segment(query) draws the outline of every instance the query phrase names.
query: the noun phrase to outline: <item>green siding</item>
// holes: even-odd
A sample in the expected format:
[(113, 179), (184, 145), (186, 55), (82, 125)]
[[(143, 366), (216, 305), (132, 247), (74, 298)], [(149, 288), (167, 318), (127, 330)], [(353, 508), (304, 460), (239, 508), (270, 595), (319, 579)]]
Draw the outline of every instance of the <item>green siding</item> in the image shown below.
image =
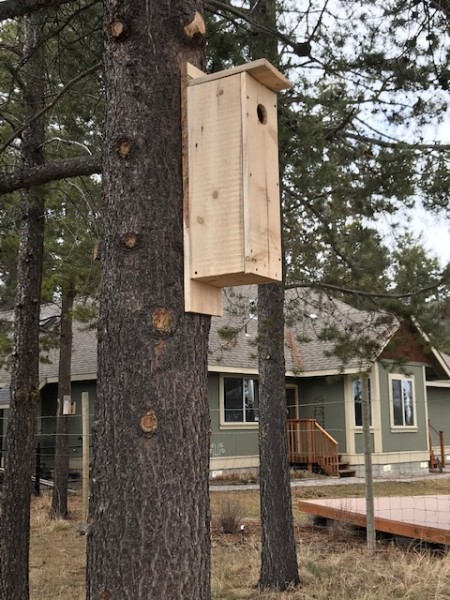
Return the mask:
[[(49, 384), (42, 389), (41, 394), (41, 414), (40, 433), (37, 438), (41, 445), (41, 461), (43, 466), (52, 469), (54, 462), (56, 423), (57, 384)], [(69, 445), (71, 458), (72, 462), (77, 459), (81, 460), (82, 452), (82, 418), (81, 414), (82, 406), (81, 396), (83, 392), (89, 392), (90, 414), (90, 426), (92, 425), (95, 399), (96, 395), (96, 381), (87, 381), (85, 382), (72, 382), (71, 397), (76, 404), (76, 414), (68, 416), (69, 422)]]
[[(427, 387), (428, 397), (428, 415), (432, 426), (438, 431), (444, 431), (444, 441), (448, 446), (450, 443), (450, 388)], [(433, 444), (438, 446), (438, 439), (435, 433), (433, 436)]]
[[(380, 367), (380, 392), (382, 435), (382, 452), (426, 451), (428, 440), (426, 416), (424, 380), (424, 371), (422, 366), (409, 364), (397, 369), (391, 364), (382, 364)], [(389, 378), (391, 373), (401, 375), (413, 375), (415, 382), (414, 392), (415, 398), (416, 426), (418, 431), (396, 430), (391, 427)]]
[[(355, 436), (355, 452), (358, 453), (363, 454), (364, 452), (364, 445), (363, 434), (356, 431)], [(371, 442), (372, 452), (374, 452), (374, 436), (375, 435), (371, 434)]]
[(344, 380), (341, 376), (336, 377), (298, 378), (299, 392), (299, 419), (314, 419), (318, 421), (320, 425), (326, 429), (328, 433), (336, 439), (339, 445), (339, 452), (346, 453), (345, 412)]
[[(339, 452), (346, 453), (344, 377), (326, 377), (287, 379), (287, 383), (298, 385), (299, 417), (305, 419), (315, 419), (339, 442)], [(417, 431), (396, 431), (391, 428), (388, 384), (391, 364), (380, 365), (380, 394), (383, 452), (410, 451), (422, 451), (427, 449), (427, 435), (423, 372), (422, 366), (410, 365), (403, 370), (415, 378), (415, 404)], [(252, 456), (258, 456), (258, 429), (228, 429), (220, 426), (220, 374), (210, 372), (208, 380), (208, 391), (211, 425), (211, 456), (221, 458)], [(57, 384), (49, 384), (41, 391), (41, 413), (38, 439), (41, 445), (43, 466), (52, 469), (54, 460)], [(96, 381), (72, 382), (72, 400), (76, 402), (76, 414), (69, 417), (70, 429), (70, 451), (73, 464), (79, 465), (81, 460), (81, 436), (82, 430), (81, 407), (81, 392), (88, 392), (90, 400), (90, 423), (92, 423), (96, 390)], [(434, 427), (445, 432), (446, 440), (450, 440), (450, 389), (442, 388), (428, 388), (429, 406), (429, 417)], [(362, 433), (355, 432), (355, 449), (358, 454), (363, 452)], [(1, 442), (3, 442), (4, 431), (0, 431)], [(3, 411), (3, 418), (7, 417), (7, 411)], [(2, 420), (3, 429), (7, 420)]]
[(211, 426), (211, 448), (210, 446), (211, 457), (224, 458), (236, 456), (258, 456), (259, 452), (258, 447), (258, 433), (257, 429), (243, 429), (233, 430), (220, 427), (220, 390), (219, 388), (221, 379), (219, 374), (211, 373), (208, 379), (208, 394), (210, 410)]

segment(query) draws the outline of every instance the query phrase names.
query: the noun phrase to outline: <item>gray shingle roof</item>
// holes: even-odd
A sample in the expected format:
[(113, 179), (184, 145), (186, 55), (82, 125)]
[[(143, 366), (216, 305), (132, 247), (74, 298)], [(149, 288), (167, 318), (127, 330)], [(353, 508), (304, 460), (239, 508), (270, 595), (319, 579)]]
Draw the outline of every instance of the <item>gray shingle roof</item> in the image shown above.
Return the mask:
[[(72, 367), (72, 377), (75, 379), (88, 379), (96, 376), (97, 368), (97, 350), (96, 329), (89, 328), (88, 324), (76, 322), (74, 325), (73, 344)], [(41, 388), (48, 380), (57, 381), (58, 373), (59, 349), (55, 348), (51, 349), (42, 353), (42, 360), (39, 367), (40, 373), (39, 375)], [(9, 390), (10, 372), (8, 368), (2, 367), (0, 371), (0, 399), (0, 405), (9, 404)], [(52, 304), (43, 306), (41, 312), (41, 323), (45, 323), (47, 319), (59, 316), (60, 310), (58, 306)], [(6, 318), (7, 313), (2, 313), (2, 318)], [(12, 318), (12, 314), (8, 313)]]
[[(397, 327), (397, 323), (380, 317), (380, 313), (374, 314), (355, 309), (346, 304), (327, 295), (321, 296), (306, 289), (298, 288), (286, 291), (285, 361), (287, 374), (318, 374), (324, 372), (337, 372), (344, 369), (342, 359), (332, 354), (336, 342), (323, 337), (324, 331), (332, 327), (342, 335), (356, 338), (379, 339), (381, 344), (386, 343)], [(225, 306), (224, 317), (212, 317), (210, 340), (209, 366), (211, 370), (239, 371), (257, 370), (257, 351), (256, 347), (257, 323), (255, 304), (257, 297), (257, 286), (225, 289)], [(72, 377), (79, 380), (95, 378), (97, 370), (97, 344), (96, 331), (85, 324), (74, 323)], [(41, 386), (49, 381), (56, 381), (58, 373), (58, 349), (50, 349), (47, 361), (40, 364), (40, 378)], [(0, 370), (0, 404), (7, 404), (9, 400), (9, 390), (3, 386), (9, 383), (10, 375), (8, 370)], [(358, 358), (350, 357), (345, 364), (345, 370), (356, 370), (368, 364), (366, 359), (362, 364)], [(54, 305), (42, 307), (42, 320), (57, 315), (59, 309)]]
[(6, 385), (2, 388), (0, 388), (0, 406), (5, 405), (9, 405), (10, 399), (10, 385)]
[[(379, 312), (372, 313), (356, 309), (341, 301), (326, 295), (315, 293), (305, 287), (286, 290), (285, 317), (285, 351), (286, 371), (296, 374), (356, 370), (367, 367), (372, 360), (367, 360), (367, 343), (376, 342), (378, 349), (373, 361), (398, 327), (398, 322), (388, 315)], [(213, 317), (211, 326), (209, 366), (217, 370), (221, 368), (257, 369), (256, 353), (257, 319), (251, 313), (251, 306), (257, 299), (257, 290), (256, 285), (226, 290), (225, 312), (223, 317)], [(351, 345), (353, 351), (358, 340), (367, 342), (361, 350), (364, 357), (336, 355), (336, 342), (326, 336), (333, 330), (346, 342), (352, 341)], [(237, 335), (229, 339), (233, 330), (238, 331)], [(220, 334), (223, 327), (230, 329), (225, 329), (225, 338)]]

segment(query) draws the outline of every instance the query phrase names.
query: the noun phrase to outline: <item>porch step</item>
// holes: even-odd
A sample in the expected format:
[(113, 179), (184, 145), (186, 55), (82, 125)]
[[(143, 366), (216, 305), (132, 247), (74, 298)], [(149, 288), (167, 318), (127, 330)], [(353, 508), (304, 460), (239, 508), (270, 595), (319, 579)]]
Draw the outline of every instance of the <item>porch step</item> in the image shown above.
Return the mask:
[(340, 478), (354, 477), (356, 475), (356, 471), (353, 469), (351, 469), (349, 463), (341, 462), (339, 462), (338, 467), (338, 473)]
[(338, 474), (339, 472), (339, 478), (344, 478), (355, 477), (356, 473), (356, 471), (351, 469), (339, 469)]

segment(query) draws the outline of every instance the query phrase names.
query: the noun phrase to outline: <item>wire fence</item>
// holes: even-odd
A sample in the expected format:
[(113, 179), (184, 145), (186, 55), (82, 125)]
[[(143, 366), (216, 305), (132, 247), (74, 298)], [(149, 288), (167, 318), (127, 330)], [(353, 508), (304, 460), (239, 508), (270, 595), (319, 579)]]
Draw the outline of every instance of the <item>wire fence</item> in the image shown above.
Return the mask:
[[(374, 504), (374, 527), (377, 536), (391, 535), (420, 540), (425, 543), (450, 546), (450, 448), (438, 428), (447, 424), (436, 423), (436, 427), (430, 423), (428, 428), (418, 428), (414, 431), (394, 432), (401, 439), (409, 438), (410, 444), (417, 437), (417, 447), (412, 450), (402, 449), (403, 442), (389, 451), (385, 451), (386, 439), (382, 448), (378, 448), (376, 426), (371, 425)], [(308, 411), (317, 418), (303, 419), (287, 419), (288, 454), (295, 497), (294, 509), (313, 516), (315, 520), (338, 521), (357, 527), (365, 527), (367, 502), (363, 492), (366, 486), (364, 449), (360, 439), (362, 431), (355, 423), (349, 430), (347, 422), (341, 427), (334, 426), (319, 417), (329, 414), (330, 406), (342, 406), (342, 402), (332, 401), (320, 403), (326, 410), (317, 412), (318, 401), (299, 406), (300, 415)], [(210, 411), (212, 433), (210, 440), (210, 475), (212, 483), (227, 483), (232, 479), (237, 483), (258, 482), (258, 417), (247, 423), (227, 422), (223, 406)], [(52, 481), (55, 467), (56, 415), (40, 415), (36, 421), (36, 478)], [(82, 418), (80, 414), (68, 415), (68, 455), (70, 467), (70, 486), (76, 489), (83, 476), (82, 454), (83, 446)], [(321, 448), (317, 434), (323, 429), (327, 434), (323, 436), (336, 441), (335, 459), (338, 471), (331, 476), (327, 474), (326, 461), (331, 462), (331, 457), (320, 457)], [(4, 434), (1, 439), (0, 460), (4, 465)], [(304, 428), (289, 434), (293, 422), (296, 426), (304, 422)], [(92, 435), (89, 431), (89, 452), (92, 453)], [(306, 498), (314, 487), (316, 498)], [(292, 405), (287, 407), (287, 417), (291, 414)], [(89, 414), (90, 423), (95, 415)], [(0, 419), (6, 423), (6, 416)]]

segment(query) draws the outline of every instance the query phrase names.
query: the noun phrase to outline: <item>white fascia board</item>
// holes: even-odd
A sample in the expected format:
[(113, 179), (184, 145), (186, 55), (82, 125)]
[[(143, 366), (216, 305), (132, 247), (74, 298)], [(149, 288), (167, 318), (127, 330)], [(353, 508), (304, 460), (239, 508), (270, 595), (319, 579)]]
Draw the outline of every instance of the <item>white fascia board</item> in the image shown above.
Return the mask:
[(440, 380), (438, 381), (426, 381), (426, 387), (446, 388), (450, 388), (450, 381), (444, 381)]
[[(317, 377), (324, 376), (330, 376), (360, 373), (361, 369), (355, 367), (350, 368), (345, 368), (344, 370), (338, 369), (329, 369), (314, 371), (301, 371), (303, 372), (286, 371), (285, 376), (295, 378)], [(227, 373), (249, 375), (258, 375), (258, 369), (254, 368), (249, 368), (227, 367), (219, 365), (208, 365), (208, 372), (215, 373)]]
[(431, 351), (439, 363), (450, 380), (450, 368), (447, 364), (443, 358), (441, 354), (433, 345), (429, 337), (421, 328), (416, 319), (412, 316), (412, 320), (417, 329), (427, 343), (430, 344)]

